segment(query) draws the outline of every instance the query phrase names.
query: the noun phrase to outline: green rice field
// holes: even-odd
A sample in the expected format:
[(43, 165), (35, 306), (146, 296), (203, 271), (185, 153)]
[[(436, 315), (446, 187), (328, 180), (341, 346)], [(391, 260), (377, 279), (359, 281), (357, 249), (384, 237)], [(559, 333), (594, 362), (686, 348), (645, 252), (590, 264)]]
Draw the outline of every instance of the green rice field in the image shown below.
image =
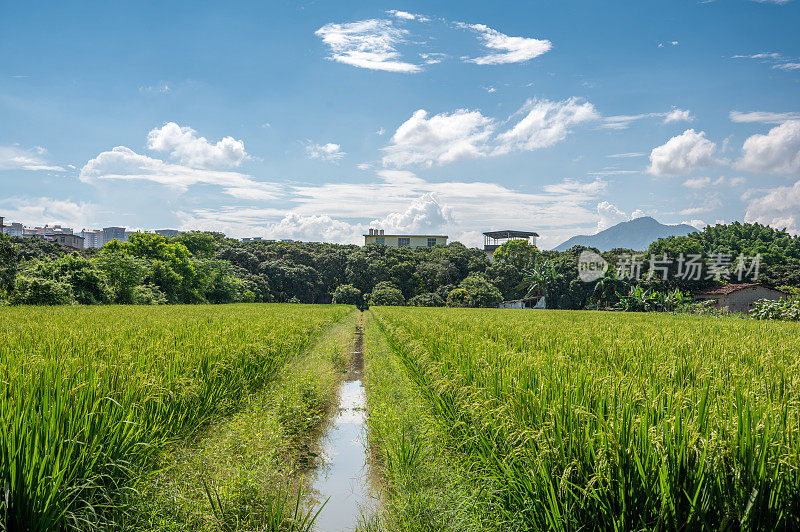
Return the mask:
[(336, 401), (336, 390), (351, 352), (356, 323), (363, 323), (366, 455), (378, 504), (374, 515), (364, 515), (359, 530), (767, 530), (800, 528), (800, 324), (684, 315), (571, 311), (374, 307), (362, 315), (352, 307), (332, 305), (240, 304), (214, 306), (0, 307), (0, 530), (308, 530), (321, 503), (303, 491), (303, 476), (313, 469), (319, 439)]

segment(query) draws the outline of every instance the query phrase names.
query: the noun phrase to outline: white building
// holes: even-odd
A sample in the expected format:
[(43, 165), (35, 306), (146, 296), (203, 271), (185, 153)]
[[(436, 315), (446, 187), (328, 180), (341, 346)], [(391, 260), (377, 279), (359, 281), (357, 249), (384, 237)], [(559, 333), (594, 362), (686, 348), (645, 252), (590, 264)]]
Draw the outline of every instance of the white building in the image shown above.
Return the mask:
[(448, 236), (442, 235), (413, 235), (385, 234), (383, 229), (369, 229), (368, 234), (363, 235), (365, 239), (365, 245), (373, 244), (384, 245), (390, 247), (408, 247), (412, 248), (429, 247), (433, 247), (437, 245), (446, 245)]
[(770, 288), (757, 283), (740, 283), (738, 284), (730, 284), (714, 288), (702, 290), (694, 293), (694, 297), (699, 300), (714, 302), (714, 307), (732, 313), (749, 313), (752, 309), (754, 302), (761, 300), (778, 300), (787, 296), (784, 292)]
[(104, 245), (103, 236), (103, 232), (100, 230), (89, 230), (83, 229), (80, 234), (84, 239), (84, 248), (100, 248)]
[(124, 242), (127, 240), (126, 233), (126, 229), (123, 227), (107, 227), (102, 229), (103, 237), (103, 244), (108, 243), (115, 239), (120, 242)]

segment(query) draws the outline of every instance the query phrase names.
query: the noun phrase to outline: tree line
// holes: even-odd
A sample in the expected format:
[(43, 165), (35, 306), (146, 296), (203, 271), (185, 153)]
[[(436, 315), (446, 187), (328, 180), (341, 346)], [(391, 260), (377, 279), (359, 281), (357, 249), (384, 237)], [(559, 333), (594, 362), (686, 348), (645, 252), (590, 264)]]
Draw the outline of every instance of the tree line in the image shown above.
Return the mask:
[[(241, 242), (213, 232), (186, 232), (171, 238), (143, 232), (131, 235), (127, 242), (112, 241), (101, 248), (70, 252), (56, 244), (36, 239), (0, 236), (0, 301), (12, 304), (199, 304), (250, 302), (346, 303), (360, 306), (385, 305), (496, 307), (500, 301), (544, 295), (549, 308), (578, 309), (628, 304), (634, 294), (688, 292), (720, 283), (715, 279), (648, 278), (649, 264), (644, 260), (641, 279), (624, 278), (615, 265), (635, 251), (620, 249), (599, 253), (610, 266), (601, 278), (585, 283), (578, 276), (578, 260), (585, 247), (577, 246), (565, 252), (541, 251), (524, 241), (511, 241), (498, 248), (491, 262), (483, 251), (457, 243), (429, 248), (396, 248), (377, 245), (362, 246), (320, 243), (280, 242)], [(716, 225), (686, 236), (660, 239), (642, 253), (677, 259), (681, 255), (700, 254), (706, 262), (717, 253), (761, 255), (760, 281), (775, 287), (800, 287), (800, 238), (760, 224)]]

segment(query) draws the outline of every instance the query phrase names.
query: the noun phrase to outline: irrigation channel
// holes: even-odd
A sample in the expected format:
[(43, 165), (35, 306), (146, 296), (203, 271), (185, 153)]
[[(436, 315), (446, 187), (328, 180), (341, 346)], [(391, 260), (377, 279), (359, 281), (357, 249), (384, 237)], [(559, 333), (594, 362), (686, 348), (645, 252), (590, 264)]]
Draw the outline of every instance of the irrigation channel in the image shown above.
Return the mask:
[(315, 494), (320, 501), (328, 500), (315, 521), (315, 530), (327, 532), (352, 531), (367, 516), (371, 514), (376, 505), (370, 489), (367, 450), (364, 431), (366, 396), (363, 384), (363, 327), (360, 319), (354, 336), (354, 349), (351, 355), (350, 366), (339, 389), (339, 404), (338, 411), (324, 437), (321, 456), (323, 461), (314, 484)]

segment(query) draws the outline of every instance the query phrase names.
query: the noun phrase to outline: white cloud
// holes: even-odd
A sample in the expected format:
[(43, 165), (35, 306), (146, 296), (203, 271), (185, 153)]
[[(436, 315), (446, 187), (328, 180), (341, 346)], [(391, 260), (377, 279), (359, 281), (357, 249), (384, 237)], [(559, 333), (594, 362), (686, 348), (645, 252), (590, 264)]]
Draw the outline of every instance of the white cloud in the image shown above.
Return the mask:
[(195, 130), (189, 127), (182, 127), (172, 121), (159, 128), (155, 128), (148, 133), (147, 146), (150, 150), (169, 153), (170, 157), (181, 164), (196, 168), (227, 168), (239, 166), (248, 156), (245, 150), (243, 142), (227, 136), (213, 145), (204, 137), (198, 137)]
[(311, 143), (306, 148), (308, 158), (313, 159), (317, 159), (334, 162), (339, 160), (347, 154), (341, 150), (341, 146), (339, 144), (331, 143), (327, 143), (323, 145)]
[(484, 116), (478, 111), (470, 111), (463, 108), (450, 114), (444, 113), (435, 115), (429, 118), (425, 110), (419, 109), (407, 121), (400, 125), (391, 140), (391, 144), (383, 149), (387, 153), (383, 158), (383, 165), (404, 166), (414, 164), (419, 164), (429, 166), (446, 163), (465, 158), (473, 158), (483, 156), (487, 153), (486, 143), (496, 127), (492, 119)]
[(164, 81), (160, 81), (157, 85), (153, 86), (143, 86), (139, 87), (139, 93), (150, 93), (167, 94), (171, 92), (171, 88), (168, 83)]
[(793, 186), (781, 186), (772, 189), (762, 196), (751, 199), (747, 207), (745, 215), (745, 222), (751, 223), (755, 222), (771, 226), (778, 229), (786, 228), (791, 233), (796, 235), (800, 234), (800, 181), (796, 181)]
[(433, 53), (420, 53), (419, 56), (423, 59), (425, 64), (430, 65), (441, 63), (444, 59), (448, 57), (446, 53), (431, 52)]
[(615, 205), (607, 201), (603, 201), (597, 204), (597, 213), (599, 217), (597, 224), (597, 232), (601, 231), (619, 223), (630, 219), (626, 213), (622, 211)]
[(573, 97), (566, 100), (553, 102), (549, 100), (529, 100), (517, 113), (526, 115), (509, 130), (497, 135), (498, 144), (494, 150), (494, 154), (501, 154), (516, 150), (532, 150), (551, 146), (565, 139), (570, 132), (570, 127), (576, 124), (598, 119), (599, 115), (592, 104)]
[(690, 122), (694, 120), (694, 118), (689, 110), (685, 110), (674, 108), (664, 115), (664, 123), (681, 122), (683, 121)]
[(10, 198), (0, 202), (3, 206), (3, 213), (6, 223), (17, 222), (33, 226), (48, 224), (56, 224), (72, 228), (78, 231), (82, 228), (90, 225), (89, 214), (97, 211), (97, 206), (87, 202), (77, 202), (69, 200), (41, 197), (37, 198)]
[(702, 220), (698, 219), (694, 219), (690, 220), (685, 220), (680, 223), (690, 225), (699, 230), (701, 230), (707, 226), (708, 224)]
[(662, 118), (664, 123), (670, 123), (683, 121), (692, 122), (694, 118), (689, 110), (685, 110), (674, 108), (670, 112), (650, 113), (646, 113), (631, 115), (617, 115), (607, 116), (603, 118), (603, 122), (600, 127), (606, 129), (615, 129), (613, 130), (627, 129), (633, 122), (648, 118)]
[[(791, 71), (800, 69), (800, 59), (796, 58), (788, 58), (779, 53), (771, 52), (759, 52), (761, 53), (735, 55), (731, 58), (740, 59), (750, 59), (755, 60), (763, 64), (771, 65), (771, 68), (786, 71)], [(785, 3), (780, 0), (755, 0), (758, 1), (773, 1), (773, 3)]]
[(629, 153), (625, 153), (613, 154), (607, 155), (607, 157), (612, 158), (629, 158), (646, 156), (647, 154), (648, 153), (638, 152), (627, 152)]
[(738, 123), (755, 123), (780, 124), (790, 120), (795, 120), (800, 119), (800, 113), (788, 112), (781, 113), (761, 111), (747, 112), (731, 111), (729, 115), (731, 121)]
[(547, 52), (552, 48), (552, 44), (549, 40), (521, 37), (511, 37), (482, 24), (468, 24), (459, 22), (455, 24), (460, 28), (473, 30), (479, 34), (479, 38), (485, 47), (491, 50), (499, 51), (499, 53), (491, 53), (487, 55), (475, 58), (465, 58), (465, 61), (481, 65), (493, 65), (524, 62), (539, 56)]
[(82, 182), (95, 183), (102, 180), (145, 180), (164, 185), (183, 192), (193, 185), (204, 184), (222, 186), (225, 193), (238, 198), (259, 199), (273, 199), (279, 197), (280, 188), (277, 184), (257, 182), (250, 176), (236, 172), (199, 169), (167, 162), (139, 154), (127, 147), (119, 146), (109, 151), (103, 152), (87, 162), (80, 171), (79, 177)]
[(436, 194), (427, 193), (412, 202), (410, 206), (402, 212), (393, 212), (380, 219), (372, 220), (369, 225), (376, 228), (384, 229), (388, 233), (422, 234), (443, 231), (446, 225), (450, 224), (454, 221), (452, 209), (440, 204)]
[(800, 62), (786, 62), (782, 63), (771, 66), (774, 69), (786, 70), (787, 71), (800, 70)]
[(573, 125), (597, 119), (598, 115), (591, 103), (574, 98), (562, 101), (530, 100), (508, 120), (514, 124), (510, 129), (496, 135), (497, 121), (475, 110), (460, 109), (450, 114), (442, 113), (429, 118), (427, 111), (420, 109), (399, 127), (393, 136), (390, 144), (382, 149), (387, 153), (383, 158), (384, 166), (404, 166), (417, 164), (428, 166), (439, 165), (462, 159), (501, 155), (518, 150), (532, 150), (551, 146), (565, 139)]
[(330, 23), (325, 25), (315, 32), (331, 50), (329, 59), (361, 68), (394, 72), (412, 73), (421, 71), (421, 66), (400, 60), (402, 55), (397, 51), (397, 45), (405, 42), (405, 37), (409, 31), (394, 26), (392, 20), (374, 19), (342, 24)]
[(683, 186), (693, 189), (701, 189), (710, 186), (712, 181), (710, 177), (700, 177), (698, 178), (691, 178), (684, 181)]
[(57, 171), (61, 172), (66, 171), (63, 167), (51, 164), (46, 159), (47, 150), (45, 148), (38, 146), (31, 149), (23, 149), (13, 145), (11, 146), (0, 146), (0, 170), (17, 170), (40, 171)]
[(676, 46), (679, 44), (678, 41), (671, 41), (671, 45)]
[(647, 215), (644, 211), (640, 209), (637, 209), (632, 212), (631, 216), (631, 220), (647, 216)]
[(651, 151), (648, 172), (654, 175), (677, 175), (689, 172), (696, 168), (708, 166), (715, 162), (714, 155), (717, 145), (705, 138), (705, 132), (697, 132), (693, 129), (689, 129), (680, 135), (673, 137), (663, 145), (656, 147)]
[(428, 22), (430, 19), (422, 15), (398, 10), (389, 10), (385, 12), (397, 18), (402, 20), (411, 21), (415, 20), (419, 22)]
[(758, 134), (749, 137), (744, 143), (742, 149), (742, 157), (735, 163), (738, 168), (754, 172), (765, 172), (781, 174), (790, 174), (800, 172), (800, 120), (789, 120), (771, 129), (766, 135)]

